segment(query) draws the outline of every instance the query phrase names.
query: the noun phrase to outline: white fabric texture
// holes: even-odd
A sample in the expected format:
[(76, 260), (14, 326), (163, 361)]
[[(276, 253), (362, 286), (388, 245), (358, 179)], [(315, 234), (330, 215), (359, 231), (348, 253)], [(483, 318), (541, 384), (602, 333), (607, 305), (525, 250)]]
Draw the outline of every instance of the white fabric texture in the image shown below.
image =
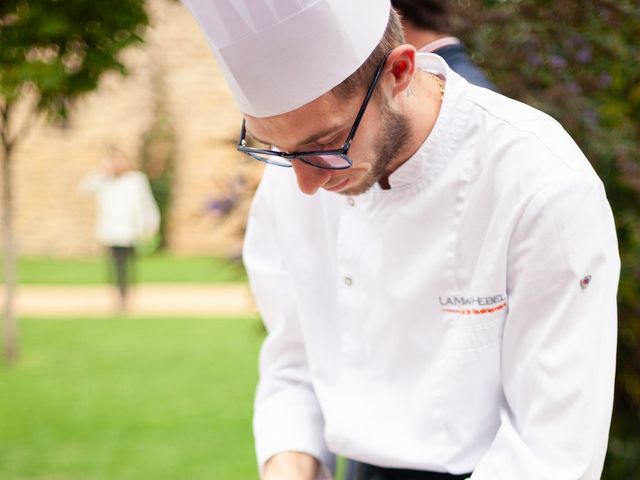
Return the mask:
[(118, 176), (112, 176), (99, 172), (93, 172), (84, 179), (80, 186), (82, 192), (95, 194), (97, 202), (97, 210), (96, 233), (99, 243), (108, 246), (133, 246), (139, 241), (152, 236), (158, 231), (160, 220), (159, 209), (153, 197), (147, 178), (141, 171), (130, 171)]
[(599, 480), (606, 448), (612, 408), (616, 345), (616, 292), (620, 265), (612, 214), (601, 182), (573, 140), (552, 118), (532, 108), (466, 82), (434, 54), (418, 54), (421, 67), (446, 75), (445, 97), (436, 125), (421, 149), (390, 177), (391, 190), (376, 187), (353, 199), (323, 191), (309, 197), (299, 192), (292, 170), (268, 166), (253, 204), (246, 237), (244, 257), (252, 288), (269, 334), (260, 355), (260, 380), (256, 395), (254, 425), (258, 461), (262, 463), (281, 450), (307, 451), (330, 468), (335, 454), (382, 466), (462, 474), (473, 470), (472, 480)]
[(346, 79), (361, 66), (381, 40), (388, 21), (391, 6), (389, 0), (183, 0), (203, 29), (228, 85), (241, 111), (254, 117), (267, 117), (289, 112), (314, 100), (326, 93)]

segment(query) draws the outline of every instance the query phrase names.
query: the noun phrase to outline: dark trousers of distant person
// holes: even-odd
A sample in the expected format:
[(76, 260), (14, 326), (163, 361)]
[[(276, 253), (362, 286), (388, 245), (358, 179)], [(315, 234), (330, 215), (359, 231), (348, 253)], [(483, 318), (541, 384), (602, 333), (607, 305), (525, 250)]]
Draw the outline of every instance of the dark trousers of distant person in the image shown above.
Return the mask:
[(135, 248), (132, 246), (111, 246), (110, 249), (111, 264), (110, 273), (119, 293), (119, 309), (122, 311), (126, 309), (130, 286), (134, 281)]
[(430, 472), (401, 469), (397, 469), (385, 468), (357, 462), (349, 462), (348, 467), (351, 471), (347, 472), (347, 478), (351, 478), (354, 480), (465, 480), (472, 474), (455, 475), (444, 473)]

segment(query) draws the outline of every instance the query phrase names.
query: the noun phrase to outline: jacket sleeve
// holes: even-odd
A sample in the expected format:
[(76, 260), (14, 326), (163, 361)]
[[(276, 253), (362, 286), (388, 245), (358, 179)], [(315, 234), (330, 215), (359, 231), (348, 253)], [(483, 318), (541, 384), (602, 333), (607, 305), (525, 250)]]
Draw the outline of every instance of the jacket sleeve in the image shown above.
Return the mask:
[(153, 237), (158, 232), (160, 225), (160, 213), (159, 208), (155, 200), (148, 178), (141, 172), (136, 172), (137, 176), (137, 199), (136, 203), (137, 229), (137, 240), (141, 240)]
[(257, 456), (260, 467), (272, 456), (282, 451), (293, 451), (307, 453), (318, 459), (322, 465), (319, 478), (330, 478), (327, 472), (333, 468), (334, 458), (324, 444), (324, 419), (312, 385), (298, 317), (291, 276), (286, 267), (278, 237), (277, 221), (271, 207), (275, 208), (267, 191), (269, 167), (255, 196), (248, 223), (243, 255), (255, 300), (260, 311), (268, 334), (260, 352), (260, 379), (256, 393), (254, 419), (254, 432)]
[(513, 233), (508, 254), (508, 278), (509, 309), (505, 325), (502, 350), (503, 387), (506, 405), (501, 414), (501, 425), (492, 445), (471, 476), (472, 480), (599, 480), (606, 452), (613, 398), (617, 330), (616, 295), (620, 266), (613, 218), (601, 183), (589, 175), (543, 189), (531, 200)]

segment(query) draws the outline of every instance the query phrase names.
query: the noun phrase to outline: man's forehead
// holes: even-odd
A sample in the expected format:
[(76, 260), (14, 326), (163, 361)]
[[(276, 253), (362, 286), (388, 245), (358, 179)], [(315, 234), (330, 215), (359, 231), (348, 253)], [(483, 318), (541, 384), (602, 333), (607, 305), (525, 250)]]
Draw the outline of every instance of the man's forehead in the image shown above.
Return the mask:
[(264, 133), (254, 133), (248, 125), (247, 128), (247, 133), (257, 141), (263, 144), (267, 145), (284, 146), (286, 141), (286, 147), (291, 147), (295, 150), (299, 150), (304, 147), (327, 138), (339, 132), (345, 128), (344, 124), (331, 124), (333, 125), (319, 127), (319, 129), (306, 133), (302, 130), (294, 127), (282, 129), (277, 128), (268, 130)]
[(298, 150), (306, 145), (314, 143), (340, 131), (350, 124), (355, 116), (353, 110), (347, 102), (341, 105), (335, 103), (335, 98), (331, 99), (322, 98), (293, 111), (274, 117), (258, 118), (245, 115), (247, 133), (260, 143)]

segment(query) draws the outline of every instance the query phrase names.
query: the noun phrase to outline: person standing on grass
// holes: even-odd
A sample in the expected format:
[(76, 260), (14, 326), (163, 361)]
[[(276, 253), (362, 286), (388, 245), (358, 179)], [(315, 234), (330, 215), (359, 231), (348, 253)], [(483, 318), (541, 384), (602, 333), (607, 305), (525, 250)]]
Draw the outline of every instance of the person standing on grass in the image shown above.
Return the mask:
[(451, 69), (466, 79), (470, 83), (496, 91), (497, 89), (481, 70), (473, 63), (467, 54), (464, 46), (459, 39), (451, 35), (450, 6), (450, 0), (391, 0), (392, 6), (400, 14), (405, 40), (416, 48), (418, 52), (434, 53), (442, 57)]
[(612, 410), (616, 344), (616, 293), (620, 264), (612, 214), (601, 182), (578, 147), (558, 123), (542, 112), (465, 81), (437, 55), (418, 52), (404, 40), (398, 17), (388, 0), (184, 0), (201, 25), (244, 117), (237, 149), (268, 164), (252, 205), (244, 246), (244, 258), (254, 295), (268, 331), (260, 356), (260, 379), (255, 400), (254, 435), (262, 480), (306, 480), (331, 479), (336, 454), (359, 462), (359, 480), (431, 479), (516, 480), (597, 480), (602, 471)]
[(160, 218), (159, 210), (154, 198), (147, 178), (142, 172), (131, 169), (128, 161), (122, 152), (114, 148), (110, 148), (102, 170), (90, 173), (81, 183), (80, 188), (81, 192), (94, 194), (97, 200), (96, 233), (98, 241), (107, 248), (110, 259), (110, 269), (118, 294), (118, 311), (122, 312), (126, 311), (130, 285), (134, 278), (135, 248), (137, 243), (156, 234), (159, 228)]

